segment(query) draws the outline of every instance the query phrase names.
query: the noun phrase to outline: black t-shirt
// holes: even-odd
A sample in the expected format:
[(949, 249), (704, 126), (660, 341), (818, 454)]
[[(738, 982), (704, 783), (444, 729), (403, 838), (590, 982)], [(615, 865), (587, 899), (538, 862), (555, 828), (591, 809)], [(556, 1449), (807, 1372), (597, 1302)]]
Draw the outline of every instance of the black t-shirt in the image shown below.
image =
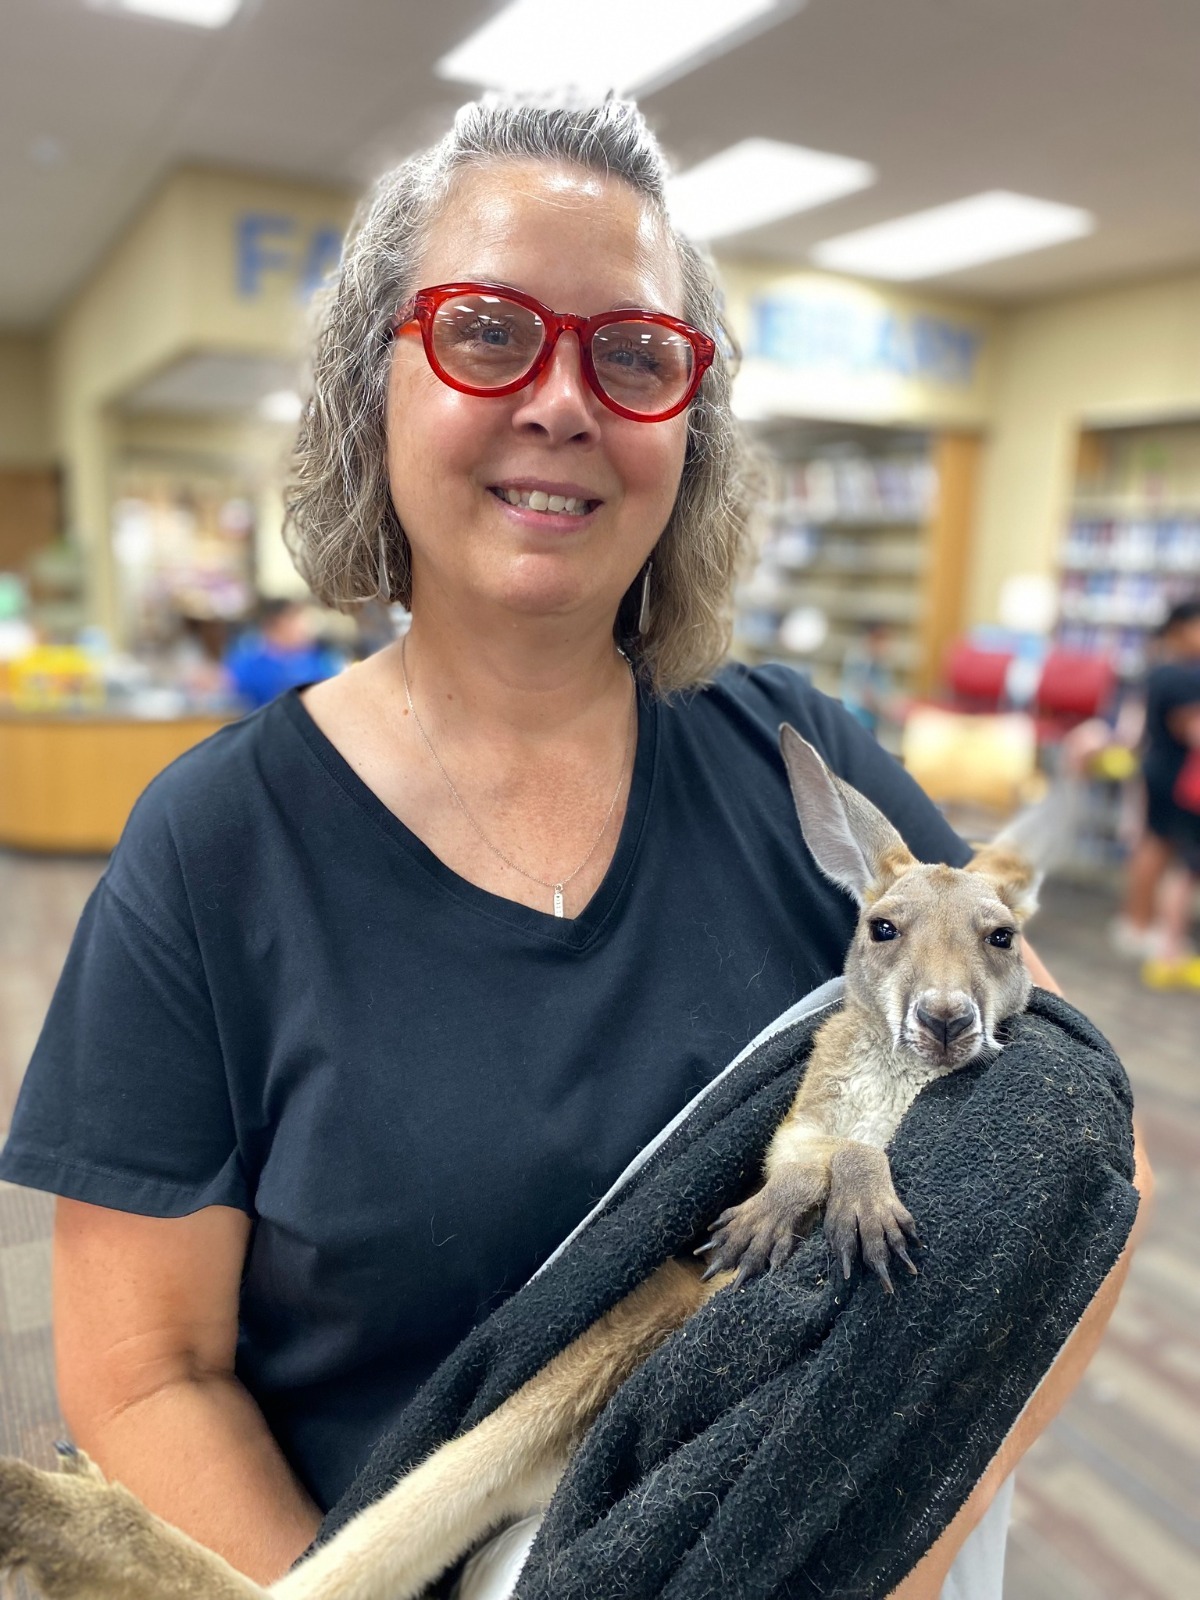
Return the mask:
[(1152, 669), (1146, 678), (1146, 711), (1143, 766), (1148, 783), (1169, 793), (1186, 758), (1188, 746), (1174, 735), (1169, 726), (1170, 715), (1187, 706), (1200, 706), (1200, 661), (1191, 660), (1163, 664)]
[(820, 875), (803, 845), (776, 742), (786, 718), (890, 816), (919, 857), (962, 863), (970, 853), (914, 784), (846, 713), (786, 668), (727, 668), (709, 690), (665, 704), (642, 699), (631, 795), (613, 863), (581, 916), (565, 921), (480, 890), (446, 868), (359, 780), (291, 692), (188, 752), (149, 786), (84, 913), (19, 1099), (0, 1177), (108, 1207), (172, 1217), (215, 1203), (243, 1209), (254, 1222), (242, 1289), (237, 1370), (320, 1507), (334, 1503), (411, 1393), (465, 1334), (536, 1269), (651, 1136), (758, 1031), (794, 1000), (840, 970), (856, 912), (850, 900)]

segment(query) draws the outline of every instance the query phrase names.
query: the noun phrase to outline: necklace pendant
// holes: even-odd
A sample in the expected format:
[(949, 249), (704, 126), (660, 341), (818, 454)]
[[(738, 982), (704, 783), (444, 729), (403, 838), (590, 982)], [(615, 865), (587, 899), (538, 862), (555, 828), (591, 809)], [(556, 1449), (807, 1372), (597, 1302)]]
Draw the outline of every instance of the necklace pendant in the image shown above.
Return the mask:
[(560, 882), (559, 884), (554, 885), (554, 916), (558, 918), (564, 918), (564, 907), (563, 886)]

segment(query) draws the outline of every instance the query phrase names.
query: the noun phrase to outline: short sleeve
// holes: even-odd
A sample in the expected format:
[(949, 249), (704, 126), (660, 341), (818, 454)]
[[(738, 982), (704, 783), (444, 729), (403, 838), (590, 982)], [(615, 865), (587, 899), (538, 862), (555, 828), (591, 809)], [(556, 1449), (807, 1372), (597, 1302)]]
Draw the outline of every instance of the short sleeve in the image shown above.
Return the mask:
[(1151, 680), (1156, 693), (1157, 704), (1163, 716), (1200, 703), (1200, 667), (1192, 663), (1174, 663), (1158, 669)]
[(8, 1140), (0, 1157), (0, 1178), (98, 1205), (152, 1216), (181, 1216), (216, 1203), (250, 1211), (218, 1034), (198, 949), (151, 927), (114, 889), (109, 871), (97, 886), (85, 908), (19, 1096)]

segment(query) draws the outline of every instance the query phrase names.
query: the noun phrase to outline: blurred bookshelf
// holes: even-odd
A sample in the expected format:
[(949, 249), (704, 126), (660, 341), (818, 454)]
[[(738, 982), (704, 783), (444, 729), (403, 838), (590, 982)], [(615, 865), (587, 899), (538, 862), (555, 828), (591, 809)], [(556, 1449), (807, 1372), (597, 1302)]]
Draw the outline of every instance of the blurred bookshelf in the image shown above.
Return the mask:
[(880, 652), (900, 692), (928, 693), (936, 686), (947, 644), (962, 631), (963, 595), (979, 444), (973, 435), (929, 433), (908, 428), (781, 419), (754, 424), (751, 434), (766, 464), (767, 489), (759, 511), (759, 551), (756, 566), (738, 590), (734, 650), (740, 658), (754, 663), (778, 659), (800, 667), (822, 690), (837, 694), (847, 656), (872, 624), (887, 629)]
[(1200, 419), (1082, 429), (1080, 437), (1071, 511), (1060, 555), (1060, 595), (1056, 641), (1065, 648), (1107, 654), (1124, 678), (1136, 677), (1145, 669), (1149, 637), (1173, 603), (1200, 590), (1200, 423)]

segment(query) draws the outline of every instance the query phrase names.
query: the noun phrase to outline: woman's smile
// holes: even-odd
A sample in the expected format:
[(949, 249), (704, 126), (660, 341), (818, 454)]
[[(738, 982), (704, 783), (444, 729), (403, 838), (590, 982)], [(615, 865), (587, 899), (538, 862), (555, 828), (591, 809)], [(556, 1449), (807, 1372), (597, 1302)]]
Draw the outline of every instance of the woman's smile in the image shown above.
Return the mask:
[(602, 498), (589, 493), (578, 485), (540, 480), (517, 479), (490, 486), (490, 492), (499, 501), (504, 513), (521, 526), (539, 532), (576, 534), (590, 524), (603, 503)]

